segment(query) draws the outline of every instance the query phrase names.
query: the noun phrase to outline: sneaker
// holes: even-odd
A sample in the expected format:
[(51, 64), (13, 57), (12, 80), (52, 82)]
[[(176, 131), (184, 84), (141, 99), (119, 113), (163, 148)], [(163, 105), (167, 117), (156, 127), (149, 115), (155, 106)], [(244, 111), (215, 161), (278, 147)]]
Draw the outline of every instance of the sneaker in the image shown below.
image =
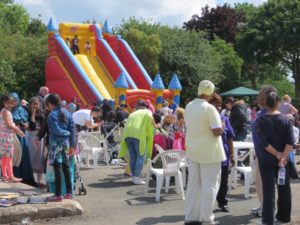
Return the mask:
[(63, 197), (62, 196), (58, 196), (54, 195), (49, 197), (46, 199), (50, 202), (62, 202), (63, 201)]
[(261, 210), (261, 207), (257, 207), (255, 208), (251, 208), (251, 213), (253, 213), (253, 214), (257, 213), (257, 211)]
[(68, 193), (64, 196), (64, 199), (72, 199), (72, 194)]
[(260, 207), (256, 207), (258, 208), (253, 208), (251, 209), (251, 213), (257, 217), (261, 218), (262, 216), (262, 208)]
[(140, 185), (144, 185), (145, 183), (146, 182), (140, 179), (142, 178), (138, 177), (133, 177), (132, 182), (134, 183), (132, 184)]

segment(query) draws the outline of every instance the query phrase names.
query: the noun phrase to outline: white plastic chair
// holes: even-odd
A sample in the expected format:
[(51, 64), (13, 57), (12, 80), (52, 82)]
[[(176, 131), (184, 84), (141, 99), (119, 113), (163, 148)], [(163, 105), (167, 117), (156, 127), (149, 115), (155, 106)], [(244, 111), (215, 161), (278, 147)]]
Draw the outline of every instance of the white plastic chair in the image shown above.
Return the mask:
[(86, 166), (90, 166), (89, 165), (90, 156), (92, 155), (93, 159), (93, 165), (96, 166), (100, 153), (102, 153), (104, 157), (103, 158), (107, 165), (109, 165), (109, 160), (110, 158), (108, 154), (106, 145), (106, 141), (100, 139), (93, 134), (86, 132), (88, 133), (80, 133), (82, 132), (78, 133), (78, 142), (80, 146), (82, 149), (81, 158), (80, 156), (80, 162), (82, 161), (82, 157), (85, 157), (87, 162), (86, 161)]
[[(244, 174), (244, 183), (245, 187), (244, 190), (244, 194), (245, 198), (249, 199), (249, 194), (250, 186), (252, 182), (253, 179), (254, 169), (253, 159), (254, 153), (253, 149), (250, 149), (248, 152), (243, 155), (239, 157), (240, 156), (235, 157), (235, 166), (231, 168), (231, 172), (229, 186), (229, 192), (231, 191), (233, 187), (236, 188), (237, 184), (237, 171), (238, 171)], [(243, 163), (249, 155), (250, 158), (249, 165), (250, 166), (245, 166)], [(240, 166), (238, 166), (238, 164), (240, 161)]]
[[(186, 154), (185, 154), (184, 154), (180, 162), (180, 167), (182, 174), (183, 182), (183, 186), (186, 187), (186, 170), (188, 166), (188, 160), (186, 156)], [(160, 145), (156, 144), (154, 145), (158, 152), (161, 153), (165, 152), (165, 151)], [(166, 180), (166, 192), (168, 192), (169, 183), (170, 181), (170, 177), (167, 177)], [(185, 153), (185, 151), (183, 152)]]
[[(149, 159), (147, 163), (146, 182), (144, 189), (144, 193), (146, 197), (149, 189), (149, 185), (150, 175), (151, 173), (155, 175), (156, 177), (156, 198), (155, 196), (156, 201), (160, 201), (160, 195), (164, 180), (165, 177), (170, 177), (174, 176), (175, 177), (176, 189), (177, 193), (181, 192), (182, 196), (182, 199), (185, 199), (182, 175), (180, 171), (180, 164), (181, 160), (185, 153), (184, 151), (176, 150), (170, 150), (160, 153), (152, 160)], [(162, 168), (153, 168), (151, 163), (155, 163), (160, 157), (162, 161)]]

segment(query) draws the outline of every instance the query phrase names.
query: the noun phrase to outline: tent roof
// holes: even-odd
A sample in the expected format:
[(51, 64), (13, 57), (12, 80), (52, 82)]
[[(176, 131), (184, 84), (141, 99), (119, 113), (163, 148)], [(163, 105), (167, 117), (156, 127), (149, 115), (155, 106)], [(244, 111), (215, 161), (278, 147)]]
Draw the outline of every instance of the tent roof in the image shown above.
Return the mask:
[(222, 96), (249, 96), (258, 95), (259, 92), (253, 89), (248, 88), (244, 87), (238, 87), (236, 88), (235, 88), (226, 92), (219, 94)]

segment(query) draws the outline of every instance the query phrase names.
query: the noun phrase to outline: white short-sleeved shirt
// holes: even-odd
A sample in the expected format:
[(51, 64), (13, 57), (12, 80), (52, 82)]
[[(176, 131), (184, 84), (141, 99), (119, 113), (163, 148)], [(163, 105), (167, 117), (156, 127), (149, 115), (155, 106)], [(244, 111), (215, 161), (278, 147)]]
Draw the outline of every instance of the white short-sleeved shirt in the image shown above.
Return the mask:
[(89, 122), (93, 123), (93, 118), (91, 114), (91, 110), (85, 109), (84, 109), (74, 112), (72, 116), (75, 124), (77, 125), (84, 126), (87, 121), (91, 121)]
[(187, 132), (186, 133), (186, 139), (187, 157), (191, 160), (197, 163), (204, 164), (211, 164), (220, 162), (226, 159), (223, 147), (221, 136), (215, 136), (212, 131), (212, 129), (221, 128), (222, 124), (220, 116), (218, 112), (215, 107), (207, 102), (206, 100), (197, 98), (191, 102), (186, 106), (185, 113), (185, 120)]

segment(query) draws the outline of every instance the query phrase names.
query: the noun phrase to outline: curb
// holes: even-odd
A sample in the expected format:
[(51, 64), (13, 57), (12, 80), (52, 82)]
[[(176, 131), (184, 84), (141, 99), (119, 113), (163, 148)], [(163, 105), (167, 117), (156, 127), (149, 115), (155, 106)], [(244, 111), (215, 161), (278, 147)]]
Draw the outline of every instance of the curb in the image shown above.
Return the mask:
[(1, 208), (0, 213), (0, 224), (3, 223), (20, 222), (25, 218), (29, 218), (32, 220), (51, 218), (64, 217), (79, 215), (83, 214), (83, 209), (79, 203), (75, 201), (71, 200), (65, 200), (62, 202), (56, 203), (38, 204), (32, 204), (16, 205), (12, 207)]

